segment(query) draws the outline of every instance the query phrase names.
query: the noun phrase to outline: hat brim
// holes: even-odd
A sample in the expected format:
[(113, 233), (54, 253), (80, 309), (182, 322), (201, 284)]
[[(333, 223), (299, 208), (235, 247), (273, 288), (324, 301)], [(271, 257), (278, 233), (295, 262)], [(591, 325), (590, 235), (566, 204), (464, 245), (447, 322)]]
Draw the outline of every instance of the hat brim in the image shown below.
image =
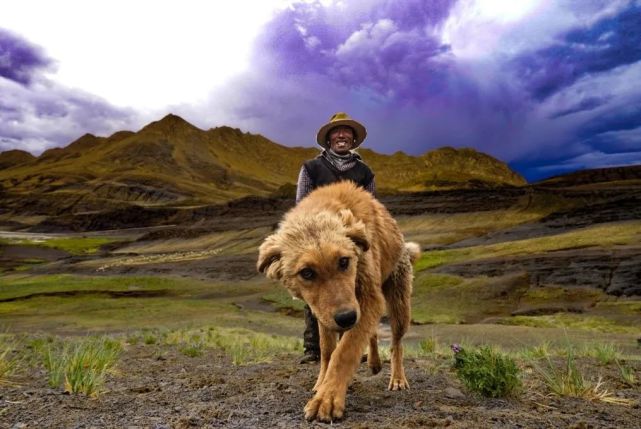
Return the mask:
[(344, 119), (330, 122), (322, 126), (319, 130), (317, 134), (317, 143), (322, 147), (326, 149), (330, 149), (327, 143), (327, 133), (333, 128), (339, 126), (348, 126), (355, 130), (356, 136), (356, 143), (352, 149), (355, 149), (360, 146), (365, 139), (367, 135), (366, 129), (363, 125), (356, 121), (351, 119)]

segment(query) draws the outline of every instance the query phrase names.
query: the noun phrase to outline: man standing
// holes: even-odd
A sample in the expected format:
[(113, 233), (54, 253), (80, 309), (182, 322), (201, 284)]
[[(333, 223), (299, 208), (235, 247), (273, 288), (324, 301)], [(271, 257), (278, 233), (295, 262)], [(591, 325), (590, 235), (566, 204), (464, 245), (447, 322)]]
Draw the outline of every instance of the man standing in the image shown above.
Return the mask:
[[(367, 134), (365, 127), (358, 122), (352, 119), (345, 112), (340, 112), (333, 115), (328, 123), (322, 126), (317, 134), (317, 142), (323, 149), (322, 153), (315, 158), (304, 163), (299, 173), (296, 198), (297, 204), (310, 192), (318, 187), (344, 180), (350, 180), (375, 195), (375, 187), (374, 174), (354, 150), (360, 146), (365, 139)], [(305, 305), (305, 323), (304, 344), (305, 354), (300, 363), (320, 361), (320, 354), (318, 324), (308, 305)]]

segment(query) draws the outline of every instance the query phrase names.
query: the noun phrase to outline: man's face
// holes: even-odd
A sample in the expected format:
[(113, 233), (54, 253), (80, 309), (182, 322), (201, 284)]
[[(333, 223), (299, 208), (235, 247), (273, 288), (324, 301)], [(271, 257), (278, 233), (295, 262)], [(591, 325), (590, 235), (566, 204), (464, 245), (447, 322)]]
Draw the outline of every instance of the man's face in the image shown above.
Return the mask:
[(342, 155), (347, 153), (351, 150), (354, 145), (354, 135), (353, 131), (350, 127), (346, 126), (338, 126), (330, 130), (328, 134), (330, 148), (336, 153)]

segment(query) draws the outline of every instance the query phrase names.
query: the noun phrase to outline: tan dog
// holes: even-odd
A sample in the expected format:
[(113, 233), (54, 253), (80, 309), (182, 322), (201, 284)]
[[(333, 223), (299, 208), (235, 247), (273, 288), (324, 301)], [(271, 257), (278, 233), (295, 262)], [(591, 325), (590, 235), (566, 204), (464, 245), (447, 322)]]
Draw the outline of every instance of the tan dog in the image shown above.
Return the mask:
[[(381, 366), (377, 343), (377, 326), (386, 306), (392, 329), (392, 346), (390, 390), (403, 390), (409, 387), (403, 368), (401, 339), (406, 332), (410, 322), (410, 301), (413, 274), (411, 265), (421, 253), (416, 243), (404, 243), (403, 237), (396, 223), (384, 206), (369, 193), (350, 182), (340, 182), (327, 186), (318, 188), (287, 213), (274, 234), (267, 237), (260, 247), (257, 268), (269, 278), (280, 280), (292, 295), (307, 302), (319, 322), (321, 356), (320, 371), (314, 388), (315, 394), (305, 407), (305, 418), (328, 422), (341, 418), (344, 412), (346, 391), (365, 349), (369, 345), (368, 364), (373, 373), (379, 373)], [(343, 333), (339, 342), (338, 333)]]

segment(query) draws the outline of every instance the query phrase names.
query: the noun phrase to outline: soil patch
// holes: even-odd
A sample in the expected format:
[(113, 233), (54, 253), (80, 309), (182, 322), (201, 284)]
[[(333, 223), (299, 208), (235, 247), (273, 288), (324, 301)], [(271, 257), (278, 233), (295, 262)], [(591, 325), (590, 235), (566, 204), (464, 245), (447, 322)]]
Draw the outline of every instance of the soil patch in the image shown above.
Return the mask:
[[(309, 423), (303, 419), (303, 408), (310, 396), (319, 366), (297, 364), (298, 356), (284, 357), (273, 363), (233, 366), (228, 357), (216, 350), (207, 350), (204, 355), (193, 358), (183, 355), (175, 347), (136, 345), (125, 349), (115, 373), (108, 379), (107, 391), (96, 399), (62, 393), (61, 389), (47, 387), (45, 370), (32, 370), (19, 380), (20, 385), (4, 387), (0, 402), (0, 427), (98, 428), (129, 427), (168, 428), (264, 428), (417, 428), (421, 427), (460, 428), (482, 427), (503, 428), (594, 427), (630, 428), (638, 426), (638, 408), (567, 398), (552, 397), (533, 387), (518, 398), (509, 400), (480, 398), (465, 391), (449, 369), (450, 360), (405, 359), (406, 371), (412, 388), (408, 391), (392, 392), (386, 390), (389, 374), (389, 362), (385, 362), (383, 371), (373, 377), (362, 364), (348, 391), (345, 420), (333, 424)], [(614, 375), (609, 369), (593, 367), (594, 372), (602, 375), (608, 384), (614, 386), (621, 397), (638, 402), (641, 398), (640, 390), (615, 384)]]

